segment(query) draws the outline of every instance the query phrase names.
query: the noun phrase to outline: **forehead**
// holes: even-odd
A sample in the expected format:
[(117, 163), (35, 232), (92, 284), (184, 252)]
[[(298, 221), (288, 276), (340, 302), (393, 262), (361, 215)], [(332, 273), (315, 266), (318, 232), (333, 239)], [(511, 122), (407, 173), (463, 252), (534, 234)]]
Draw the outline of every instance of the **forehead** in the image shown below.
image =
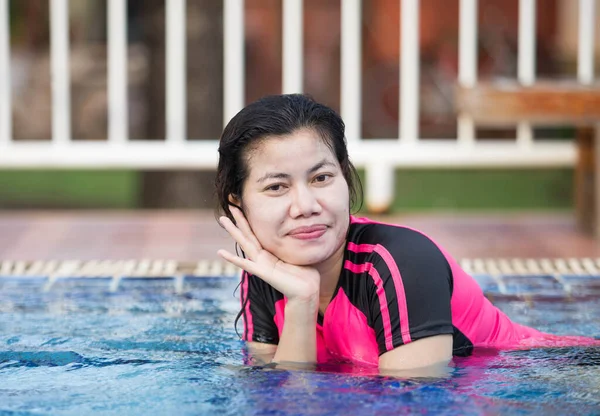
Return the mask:
[(272, 170), (289, 171), (299, 169), (310, 168), (316, 163), (325, 160), (337, 164), (337, 160), (333, 152), (322, 137), (313, 130), (304, 129), (285, 136), (268, 137), (261, 140), (249, 151), (248, 158), (248, 164), (250, 176), (266, 170)]

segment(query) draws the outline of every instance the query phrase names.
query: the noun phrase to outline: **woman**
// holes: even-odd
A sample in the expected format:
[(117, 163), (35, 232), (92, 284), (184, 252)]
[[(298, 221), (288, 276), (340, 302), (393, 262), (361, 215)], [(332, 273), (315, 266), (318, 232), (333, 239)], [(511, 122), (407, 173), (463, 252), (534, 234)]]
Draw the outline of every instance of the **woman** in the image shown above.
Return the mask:
[(221, 257), (244, 270), (242, 277), (242, 314), (244, 321), (243, 339), (247, 341), (250, 355), (278, 363), (351, 362), (377, 366), (381, 369), (407, 370), (448, 363), (453, 355), (469, 355), (476, 346), (514, 348), (553, 344), (567, 345), (595, 342), (584, 337), (556, 337), (512, 322), (486, 299), (479, 287), (440, 246), (419, 231), (351, 216), (350, 209), (357, 200), (359, 185), (355, 170), (349, 159), (344, 136), (344, 123), (334, 111), (303, 95), (278, 95), (264, 98), (243, 108), (227, 125), (221, 138), (216, 186), (220, 207), (225, 215), (218, 220), (242, 248), (245, 259), (219, 249)]

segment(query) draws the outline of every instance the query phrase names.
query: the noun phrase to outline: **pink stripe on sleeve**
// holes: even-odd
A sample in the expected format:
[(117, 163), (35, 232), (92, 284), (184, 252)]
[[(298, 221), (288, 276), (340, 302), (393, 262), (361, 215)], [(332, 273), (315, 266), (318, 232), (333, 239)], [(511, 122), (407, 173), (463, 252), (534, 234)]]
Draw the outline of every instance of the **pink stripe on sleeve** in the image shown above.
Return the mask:
[(356, 264), (346, 260), (344, 266), (345, 268), (353, 273), (364, 273), (366, 270), (372, 278), (377, 288), (377, 293), (379, 300), (382, 316), (386, 348), (388, 351), (394, 349), (393, 344), (390, 317), (387, 300), (381, 277), (375, 268), (374, 268), (372, 263)]
[[(242, 308), (244, 308), (244, 312), (245, 338), (246, 341), (253, 341), (253, 322), (252, 315), (250, 311), (249, 287), (249, 281), (250, 275), (244, 271), (242, 277), (243, 281), (242, 286), (242, 293), (241, 298)], [(244, 305), (246, 298), (247, 300), (245, 306)]]
[(389, 269), (393, 280), (397, 298), (400, 317), (400, 326), (403, 343), (406, 344), (411, 342), (407, 303), (405, 291), (401, 275), (397, 265), (392, 256), (386, 248), (381, 245), (362, 244), (358, 245), (349, 241), (348, 246), (348, 250), (359, 253), (370, 252), (375, 252), (381, 256)]
[(393, 258), (387, 249), (380, 245), (377, 245), (375, 250), (385, 261), (392, 275), (396, 292), (400, 317), (400, 324), (403, 343), (406, 344), (411, 342), (410, 329), (409, 325), (407, 301), (404, 287), (401, 275), (397, 265)]
[(348, 242), (347, 246), (348, 250), (357, 253), (370, 253), (374, 251), (376, 246), (375, 245), (367, 244), (359, 244), (361, 245), (352, 242)]

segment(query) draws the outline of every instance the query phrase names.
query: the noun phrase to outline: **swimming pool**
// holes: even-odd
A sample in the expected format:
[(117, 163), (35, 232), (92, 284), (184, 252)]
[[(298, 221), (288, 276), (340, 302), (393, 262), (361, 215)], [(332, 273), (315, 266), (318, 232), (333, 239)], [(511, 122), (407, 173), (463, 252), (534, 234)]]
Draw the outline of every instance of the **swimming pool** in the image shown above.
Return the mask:
[[(322, 365), (315, 371), (292, 371), (244, 366), (243, 346), (232, 325), (240, 303), (233, 294), (238, 281), (232, 277), (173, 278), (122, 278), (115, 287), (114, 278), (58, 278), (50, 285), (46, 277), (0, 277), (0, 413), (23, 415), (34, 414), (78, 415), (83, 414), (232, 414), (403, 414), (415, 412), (422, 414), (594, 414), (600, 414), (600, 348), (586, 347), (507, 352), (480, 350), (472, 357), (455, 359), (448, 378), (410, 380), (370, 375), (367, 369)], [(600, 276), (491, 276), (481, 272), (476, 278), (493, 301), (514, 320), (553, 333), (600, 336)]]

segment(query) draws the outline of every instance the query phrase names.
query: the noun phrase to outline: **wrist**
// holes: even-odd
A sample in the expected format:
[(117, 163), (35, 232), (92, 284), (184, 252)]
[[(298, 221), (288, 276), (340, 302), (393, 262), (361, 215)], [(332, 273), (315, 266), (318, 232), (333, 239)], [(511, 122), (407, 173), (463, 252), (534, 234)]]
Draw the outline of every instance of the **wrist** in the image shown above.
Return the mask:
[(306, 322), (311, 324), (315, 323), (318, 312), (319, 304), (319, 297), (317, 293), (316, 296), (305, 299), (288, 299), (285, 308), (285, 318), (286, 322), (294, 321), (295, 322), (302, 323)]
[(290, 309), (301, 309), (308, 310), (313, 309), (318, 309), (320, 300), (319, 295), (319, 290), (309, 295), (302, 296), (288, 297), (286, 304), (286, 310), (289, 306)]

